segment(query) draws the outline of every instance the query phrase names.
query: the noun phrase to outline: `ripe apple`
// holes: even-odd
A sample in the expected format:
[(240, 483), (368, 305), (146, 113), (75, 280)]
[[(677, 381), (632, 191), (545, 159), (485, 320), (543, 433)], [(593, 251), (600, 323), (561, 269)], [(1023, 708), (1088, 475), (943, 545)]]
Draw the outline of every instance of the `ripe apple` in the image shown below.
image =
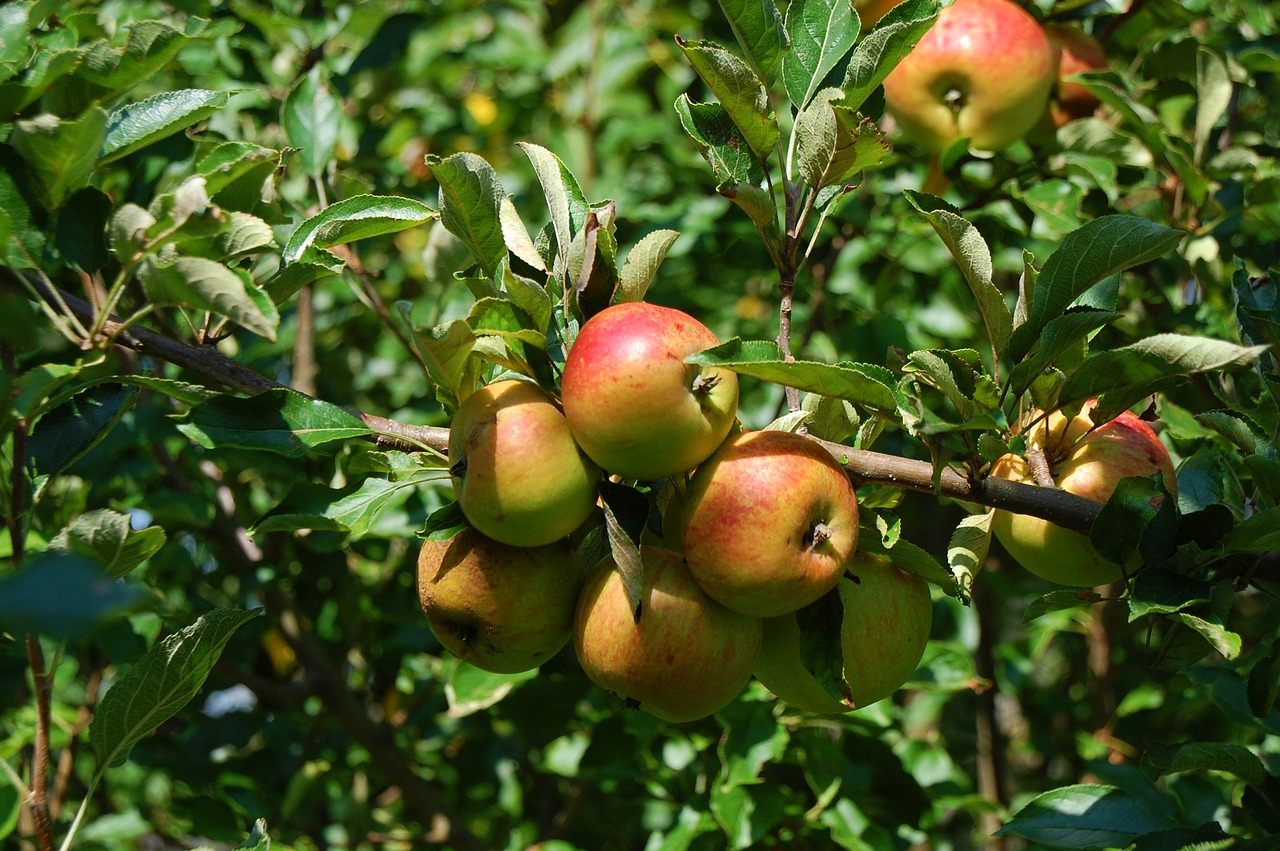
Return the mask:
[(679, 553), (664, 548), (644, 546), (640, 549), (644, 572), (640, 619), (636, 622), (620, 574), (611, 558), (606, 558), (590, 571), (578, 600), (574, 625), (574, 646), (582, 668), (594, 683), (653, 715), (671, 722), (691, 721), (708, 716), (729, 703), (748, 683), (761, 646), (762, 621), (728, 610), (707, 596), (697, 585)]
[(457, 657), (484, 670), (499, 673), (516, 673), (541, 666), (565, 645), (572, 634), (573, 613), (584, 573), (575, 553), (562, 541), (538, 548), (513, 547), (493, 540), (472, 529), (466, 529), (445, 542), (424, 541), (417, 561), (419, 598), (428, 624), (445, 649)]
[(653, 480), (682, 474), (708, 457), (727, 435), (736, 415), (738, 395), (737, 375), (727, 370), (684, 364), (686, 356), (717, 344), (717, 338), (707, 327), (682, 311), (641, 302), (612, 305), (591, 318), (582, 327), (569, 352), (562, 377), (562, 402), (571, 431), (588, 456), (606, 471), (628, 479)]
[(885, 104), (904, 134), (926, 149), (938, 153), (960, 138), (968, 137), (973, 148), (995, 152), (1011, 144), (1033, 128), (1044, 112), (1057, 72), (1056, 56), (1044, 30), (1030, 14), (1010, 0), (958, 0), (941, 11), (935, 24), (884, 81)]
[(824, 713), (838, 713), (863, 708), (892, 694), (913, 674), (922, 658), (932, 623), (932, 604), (927, 582), (875, 556), (859, 552), (835, 587), (843, 610), (839, 633), (843, 667), (843, 683), (848, 692), (847, 704), (829, 694), (803, 663), (801, 640), (807, 609), (765, 620), (763, 648), (755, 670), (756, 678), (779, 698), (797, 708)]
[(1049, 117), (1055, 127), (1059, 127), (1071, 120), (1091, 116), (1100, 104), (1100, 100), (1081, 84), (1067, 79), (1075, 74), (1107, 67), (1107, 57), (1100, 43), (1090, 35), (1079, 28), (1063, 25), (1046, 25), (1045, 30), (1058, 58), (1057, 79), (1049, 100)]
[[(1090, 416), (1096, 402), (1090, 400), (1073, 419), (1057, 411), (1038, 421), (1027, 436), (1028, 445), (1044, 454), (1056, 485), (1069, 492), (1105, 503), (1123, 477), (1161, 474), (1166, 489), (1176, 498), (1177, 482), (1169, 454), (1150, 426), (1129, 411), (1097, 427)], [(1104, 559), (1083, 534), (1054, 525), (1045, 519), (998, 510), (993, 519), (993, 532), (1013, 558), (1033, 573), (1057, 584), (1091, 587), (1118, 581), (1137, 564), (1123, 566)], [(1036, 481), (1025, 457), (1009, 453), (996, 460), (990, 475), (1032, 484)]]
[(781, 431), (757, 431), (731, 437), (693, 473), (685, 502), (684, 553), (695, 579), (710, 596), (732, 610), (761, 617), (781, 616), (816, 600), (832, 588), (855, 552), (858, 535), (858, 510), (855, 493), (844, 470), (824, 448), (806, 437)]
[(458, 505), (472, 526), (489, 537), (512, 546), (540, 547), (569, 535), (589, 517), (595, 507), (600, 471), (578, 448), (559, 407), (548, 393), (532, 382), (512, 379), (495, 382), (469, 395), (458, 408), (450, 428), (448, 458)]

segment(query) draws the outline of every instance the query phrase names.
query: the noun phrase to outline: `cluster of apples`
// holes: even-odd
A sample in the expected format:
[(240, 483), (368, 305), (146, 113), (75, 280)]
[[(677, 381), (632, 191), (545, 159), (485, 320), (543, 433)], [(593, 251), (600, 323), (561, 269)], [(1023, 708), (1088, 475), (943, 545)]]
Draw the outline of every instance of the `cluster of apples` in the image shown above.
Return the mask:
[[(858, 550), (858, 504), (846, 472), (822, 446), (806, 437), (782, 431), (743, 431), (737, 424), (738, 382), (733, 371), (684, 363), (687, 356), (719, 342), (706, 326), (679, 310), (638, 302), (610, 306), (584, 323), (567, 356), (558, 398), (530, 381), (502, 379), (465, 398), (451, 424), (449, 458), (458, 505), (471, 526), (447, 541), (424, 541), (418, 560), (419, 595), (429, 624), (446, 649), (478, 667), (508, 674), (538, 667), (571, 641), (586, 676), (626, 702), (672, 722), (690, 721), (712, 714), (733, 699), (755, 676), (778, 697), (798, 708), (834, 713), (862, 707), (891, 694), (916, 670), (930, 632), (932, 603), (925, 581)], [(662, 514), (660, 531), (647, 531), (638, 548), (641, 581), (629, 587), (612, 555), (585, 569), (572, 542), (600, 520), (599, 485), (607, 478), (644, 483), (675, 481), (675, 493)], [(824, 685), (806, 663), (806, 624), (824, 618), (840, 651)], [(830, 606), (843, 607), (833, 621)]]
[[(1100, 102), (1087, 88), (1071, 79), (1073, 74), (1107, 67), (1107, 58), (1099, 42), (1079, 27), (1056, 24), (1043, 25), (1013, 0), (957, 0), (942, 10), (932, 28), (884, 81), (885, 104), (903, 133), (928, 151), (941, 152), (958, 139), (968, 138), (973, 148), (997, 152), (1028, 134), (1037, 135), (1093, 113)], [(865, 21), (874, 21), (902, 0), (863, 0), (857, 5)]]

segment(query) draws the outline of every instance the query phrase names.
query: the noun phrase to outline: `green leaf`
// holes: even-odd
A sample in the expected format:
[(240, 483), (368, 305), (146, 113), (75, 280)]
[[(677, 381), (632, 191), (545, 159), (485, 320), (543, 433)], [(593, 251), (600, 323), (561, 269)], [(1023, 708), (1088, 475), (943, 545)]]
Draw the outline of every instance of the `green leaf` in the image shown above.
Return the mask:
[(860, 32), (860, 23), (853, 14), (852, 3), (847, 0), (794, 0), (787, 7), (785, 26), (792, 47), (782, 58), (781, 70), (784, 87), (795, 109), (803, 110), (821, 87), (827, 76), (846, 55), (853, 46)]
[(985, 564), (991, 540), (994, 509), (977, 514), (969, 515), (961, 520), (952, 534), (948, 545), (947, 556), (948, 569), (956, 579), (958, 594), (961, 600), (966, 602), (975, 579)]
[(510, 342), (517, 342), (544, 349), (546, 342), (543, 332), (533, 327), (533, 320), (511, 300), (490, 297), (480, 299), (473, 305), (468, 318), (468, 323), (477, 337), (490, 336), (498, 336)]
[(1188, 742), (1175, 744), (1151, 746), (1142, 761), (1162, 775), (1177, 772), (1221, 771), (1233, 774), (1252, 786), (1260, 786), (1267, 780), (1267, 772), (1260, 758), (1242, 745), (1223, 742)]
[(230, 638), (240, 626), (258, 615), (259, 610), (218, 609), (201, 616), (195, 623), (161, 640), (117, 679), (100, 701), (89, 729), (90, 743), (98, 757), (100, 771), (123, 764), (136, 743), (153, 732), (195, 697)]
[(1150, 614), (1169, 614), (1209, 603), (1211, 589), (1208, 583), (1171, 571), (1159, 568), (1148, 568), (1139, 572), (1134, 580), (1128, 602), (1130, 611), (1129, 622)]
[(934, 196), (908, 190), (904, 193), (908, 200), (927, 220), (944, 242), (959, 266), (974, 297), (986, 328), (988, 338), (997, 359), (1005, 351), (1012, 333), (1012, 315), (1000, 291), (993, 282), (993, 265), (990, 251), (980, 232), (951, 205)]
[(836, 103), (843, 96), (839, 89), (831, 88), (820, 91), (807, 108), (798, 118), (795, 130), (797, 145), (797, 159), (801, 173), (809, 185), (816, 189), (845, 184), (865, 169), (879, 164), (890, 152), (875, 122)]
[(422, 539), (437, 542), (447, 542), (470, 526), (457, 501), (453, 500), (434, 511), (428, 516), (424, 528), (419, 534)]
[(103, 90), (103, 95), (115, 96), (124, 92), (156, 73), (171, 62), (180, 50), (194, 38), (206, 37), (207, 20), (194, 17), (185, 20), (182, 31), (159, 20), (130, 21), (122, 25), (120, 32), (124, 33), (123, 46), (117, 48), (103, 39), (90, 45), (76, 75)]
[(743, 61), (721, 47), (709, 42), (687, 40), (677, 36), (677, 43), (698, 74), (716, 97), (756, 157), (763, 160), (768, 158), (779, 138), (780, 130), (763, 82)]
[(519, 213), (510, 197), (504, 196), (500, 202), (499, 216), (505, 244), (510, 254), (518, 258), (537, 272), (548, 272), (544, 261), (522, 220)]
[(831, 697), (847, 706), (854, 704), (844, 677), (844, 664), (841, 634), (844, 612), (842, 599), (837, 589), (833, 589), (816, 601), (801, 608), (794, 615), (799, 631), (799, 648), (801, 661), (805, 668)]
[(227, 220), (223, 231), (216, 237), (213, 249), (217, 256), (225, 260), (233, 260), (249, 254), (262, 253), (275, 245), (275, 238), (271, 227), (262, 219), (247, 213), (233, 210), (226, 212)]
[(1237, 525), (1226, 537), (1223, 543), (1225, 553), (1256, 551), (1280, 551), (1280, 505), (1256, 512)]
[(1035, 600), (1023, 611), (1021, 619), (1024, 624), (1029, 623), (1043, 616), (1054, 612), (1078, 608), (1089, 605), (1101, 599), (1098, 593), (1090, 589), (1076, 589), (1070, 588), (1056, 590), (1043, 595)]
[(251, 290), (254, 286), (242, 270), (235, 270), (215, 261), (199, 257), (180, 257), (166, 265), (161, 265), (150, 257), (138, 268), (138, 276), (148, 297), (158, 306), (175, 306), (207, 311), (225, 318), (269, 340), (275, 339), (279, 316), (269, 300), (252, 298)]
[(614, 303), (642, 301), (660, 266), (672, 246), (680, 234), (676, 230), (662, 229), (647, 234), (636, 243), (628, 253), (620, 272), (619, 284), (613, 299)]
[(806, 393), (801, 400), (801, 413), (805, 416), (803, 423), (807, 426), (809, 433), (821, 439), (841, 444), (857, 434), (860, 419), (851, 403), (846, 400), (832, 398), (812, 393)]
[(303, 168), (315, 178), (324, 173), (333, 157), (338, 138), (342, 108), (341, 100), (332, 93), (324, 77), (323, 65), (317, 62), (285, 98), (282, 108), (281, 122), (290, 145), (300, 149), (298, 157)]
[(9, 2), (0, 7), (0, 67), (17, 65), (27, 54), (30, 48), (28, 39), (31, 27), (30, 14), (33, 2)]
[(788, 51), (788, 34), (774, 0), (719, 0), (719, 4), (748, 60), (755, 72), (767, 87), (772, 85)]
[(889, 547), (880, 536), (864, 532), (859, 535), (858, 546), (859, 551), (880, 557), (902, 570), (912, 573), (932, 584), (939, 586), (950, 596), (960, 597), (960, 588), (956, 576), (927, 551), (915, 544), (900, 537)]
[[(550, 327), (552, 315), (556, 305), (543, 283), (527, 278), (514, 272), (508, 264), (504, 264), (502, 272), (503, 290), (515, 305), (530, 317), (533, 329), (545, 335)], [(540, 348), (545, 346), (545, 338), (538, 344)]]
[(300, 457), (313, 448), (330, 442), (371, 435), (372, 431), (359, 417), (333, 404), (304, 396), (287, 388), (276, 388), (248, 397), (222, 395), (194, 407), (178, 428), (193, 441), (207, 448), (232, 448), (268, 451), (290, 457)]
[(1254, 664), (1248, 675), (1247, 689), (1248, 705), (1256, 717), (1265, 717), (1276, 708), (1277, 700), (1280, 700), (1280, 648), (1273, 646), (1270, 652)]
[(1242, 646), (1241, 636), (1225, 628), (1219, 617), (1211, 612), (1198, 615), (1185, 611), (1174, 613), (1173, 617), (1200, 635), (1220, 654), (1229, 661), (1239, 657)]
[(345, 262), (338, 258), (330, 252), (312, 247), (307, 247), (295, 261), (281, 266), (276, 274), (265, 283), (264, 290), (273, 304), (279, 305), (291, 297), (303, 286), (332, 275), (340, 274), (346, 266)]
[(1175, 821), (1145, 798), (1108, 785), (1073, 785), (1055, 789), (1038, 796), (1016, 813), (1011, 820), (995, 833), (999, 836), (1014, 835), (1056, 847), (1086, 849), (1105, 847), (1124, 847), (1142, 835), (1177, 826)]
[(213, 114), (225, 105), (232, 95), (247, 91), (243, 89), (221, 92), (202, 89), (185, 89), (155, 95), (142, 101), (121, 107), (111, 114), (102, 146), (98, 165), (104, 164), (118, 159), (191, 126)]
[(282, 259), (287, 264), (301, 260), (309, 248), (326, 248), (376, 236), (398, 232), (437, 219), (437, 212), (417, 201), (398, 196), (360, 195), (345, 199), (327, 207), (305, 221), (294, 231), (284, 249)]
[(1237, 411), (1223, 409), (1204, 412), (1194, 417), (1197, 422), (1212, 429), (1228, 439), (1248, 456), (1263, 451), (1273, 451), (1266, 436), (1257, 424), (1247, 416)]
[(418, 346), (423, 355), (431, 381), (435, 384), (437, 399), (451, 412), (472, 388), (463, 388), (471, 355), (476, 345), (476, 336), (466, 319), (457, 319), (431, 329), (415, 329)]
[(166, 541), (165, 530), (155, 526), (135, 531), (128, 516), (108, 509), (97, 509), (77, 517), (50, 542), (50, 549), (76, 555), (93, 561), (104, 569), (108, 577), (115, 578), (126, 574), (155, 554)]
[(551, 216), (559, 261), (555, 270), (562, 281), (568, 270), (570, 249), (575, 239), (584, 230), (591, 212), (590, 206), (576, 179), (560, 159), (548, 150), (538, 145), (526, 142), (519, 145), (531, 162), (541, 185)]
[(1243, 369), (1251, 365), (1266, 349), (1260, 346), (1248, 347), (1208, 338), (1176, 334), (1158, 334), (1124, 347), (1090, 354), (1067, 379), (1060, 392), (1059, 403), (1065, 405), (1081, 402), (1106, 393), (1131, 393), (1147, 387), (1153, 382), (1200, 373)]
[(886, 369), (864, 364), (832, 364), (804, 361), (786, 361), (776, 343), (769, 341), (746, 341), (735, 338), (687, 357), (685, 363), (726, 368), (736, 373), (835, 398), (845, 399), (885, 417), (896, 419), (897, 399)]
[(64, 120), (50, 114), (44, 114), (29, 120), (19, 120), (14, 126), (10, 141), (25, 160), (39, 190), (41, 203), (49, 210), (57, 209), (71, 194), (88, 185), (107, 131), (108, 114), (98, 106), (91, 106), (75, 120)]
[(904, 0), (887, 13), (853, 51), (841, 88), (845, 91), (845, 106), (857, 110), (928, 31), (937, 19), (939, 5), (933, 0)]
[(975, 417), (992, 412), (997, 408), (999, 400), (999, 390), (993, 379), (980, 370), (981, 362), (975, 350), (946, 350), (935, 349), (912, 352), (904, 369), (910, 373), (927, 377), (927, 382), (941, 392), (955, 407), (962, 421), (976, 427), (983, 427), (972, 421)]
[(507, 251), (503, 235), (500, 208), (505, 195), (497, 172), (479, 155), (463, 151), (443, 159), (429, 157), (427, 162), (440, 186), (439, 203), (441, 224), (468, 247), (486, 275), (492, 275)]
[(1027, 358), (1015, 366), (1009, 381), (1012, 392), (1015, 397), (1021, 396), (1047, 368), (1058, 365), (1060, 357), (1070, 350), (1077, 350), (1080, 344), (1092, 333), (1119, 318), (1122, 313), (1085, 307), (1073, 307), (1064, 314), (1049, 321), (1044, 327), (1038, 343)]
[(442, 478), (442, 473), (436, 472), (397, 482), (375, 477), (367, 478), (357, 486), (335, 489), (307, 481), (294, 487), (283, 501), (260, 519), (251, 530), (254, 535), (276, 532), (319, 531), (340, 532), (357, 540), (371, 533), (383, 512), (401, 505), (426, 481)]
[(57, 475), (87, 453), (103, 439), (132, 407), (137, 398), (137, 390), (120, 383), (103, 383), (81, 391), (41, 417), (32, 430), (27, 447), (28, 459), (39, 474), (50, 476)]
[(685, 95), (681, 95), (674, 105), (686, 133), (692, 138), (701, 153), (711, 166), (719, 188), (739, 184), (755, 188), (764, 178), (764, 170), (758, 157), (754, 156), (742, 133), (723, 106), (717, 103), (694, 103)]
[(1145, 563), (1158, 564), (1171, 555), (1175, 547), (1176, 500), (1165, 491), (1161, 476), (1148, 477), (1134, 476), (1122, 478), (1099, 513), (1090, 531), (1090, 541), (1101, 556), (1123, 566), (1140, 554)]
[(1021, 360), (1031, 349), (1047, 322), (1058, 316), (1079, 296), (1099, 281), (1127, 269), (1166, 255), (1174, 249), (1183, 237), (1183, 233), (1135, 216), (1109, 215), (1091, 221), (1064, 237), (1056, 250), (1045, 263), (1036, 283), (1026, 322), (1014, 328), (1009, 351), (1016, 360)]
[(24, 569), (0, 580), (0, 632), (15, 636), (31, 633), (42, 635), (59, 641), (77, 638), (105, 619), (130, 607), (144, 595), (141, 588), (111, 578), (93, 563), (75, 554), (54, 550), (39, 554), (30, 560)]
[(488, 709), (495, 705), (521, 684), (535, 678), (538, 673), (537, 669), (514, 674), (501, 674), (488, 672), (457, 659), (445, 678), (445, 692), (449, 708), (448, 713), (451, 718), (462, 718)]
[(1196, 109), (1193, 141), (1195, 164), (1203, 164), (1214, 126), (1227, 111), (1233, 94), (1233, 86), (1225, 61), (1211, 50), (1202, 46), (1196, 50)]
[(67, 263), (82, 271), (92, 273), (100, 270), (108, 263), (107, 226), (111, 215), (112, 201), (105, 193), (93, 186), (87, 186), (72, 194), (57, 215), (55, 243)]

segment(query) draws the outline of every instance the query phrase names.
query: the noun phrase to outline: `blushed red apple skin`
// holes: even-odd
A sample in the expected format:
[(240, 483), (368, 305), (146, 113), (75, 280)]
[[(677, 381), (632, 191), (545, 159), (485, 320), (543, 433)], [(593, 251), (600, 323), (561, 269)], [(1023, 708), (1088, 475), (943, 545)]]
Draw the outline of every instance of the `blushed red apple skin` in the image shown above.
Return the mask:
[(1058, 58), (1057, 80), (1050, 98), (1049, 115), (1054, 126), (1059, 127), (1071, 120), (1087, 117), (1093, 114), (1100, 104), (1099, 99), (1080, 83), (1067, 79), (1074, 74), (1107, 68), (1107, 56), (1101, 44), (1093, 37), (1077, 27), (1062, 25), (1046, 25), (1045, 30)]
[(762, 621), (728, 610), (702, 592), (678, 553), (661, 547), (641, 547), (645, 576), (640, 620), (636, 622), (619, 573), (612, 559), (603, 560), (589, 572), (578, 601), (574, 625), (574, 647), (583, 670), (596, 685), (649, 713), (671, 722), (693, 721), (713, 714), (734, 699), (748, 683), (761, 646)]
[(827, 714), (843, 713), (863, 708), (892, 695), (913, 675), (923, 655), (932, 626), (932, 602), (927, 582), (875, 556), (859, 552), (849, 567), (849, 576), (840, 579), (836, 587), (843, 609), (840, 632), (844, 679), (850, 695), (848, 705), (829, 694), (805, 667), (801, 654), (802, 611), (765, 620), (763, 648), (755, 670), (756, 678), (777, 697), (798, 709)]
[(533, 547), (547, 545), (570, 534), (588, 518), (596, 506), (599, 469), (580, 451), (554, 398), (534, 383), (521, 380), (503, 380), (479, 389), (462, 401), (451, 424), (448, 453), (458, 505), (471, 524), (488, 537), (513, 546)]
[[(1107, 501), (1123, 477), (1161, 475), (1167, 491), (1176, 499), (1178, 483), (1169, 453), (1149, 425), (1128, 411), (1094, 429), (1091, 415), (1095, 402), (1090, 400), (1072, 420), (1056, 411), (1028, 433), (1028, 444), (1043, 449), (1056, 484), (1068, 492), (1100, 502)], [(1062, 585), (1090, 587), (1116, 582), (1139, 564), (1120, 565), (1104, 559), (1083, 534), (1054, 525), (1045, 519), (998, 510), (993, 519), (993, 532), (1010, 555), (1032, 574)], [(1024, 457), (1009, 453), (995, 461), (990, 475), (1032, 484), (1035, 480)]]
[[(693, 473), (684, 504), (685, 518), (682, 537), (685, 555), (696, 581), (712, 597), (732, 610), (768, 618), (795, 610), (814, 601), (831, 589), (855, 552), (858, 538), (858, 510), (855, 492), (843, 469), (822, 446), (804, 436), (778, 431), (758, 431), (732, 436)], [(816, 526), (821, 523), (829, 537), (816, 543), (812, 538)]]
[[(570, 430), (587, 455), (607, 472), (629, 479), (652, 480), (683, 474), (709, 456), (728, 434), (737, 413), (738, 376), (727, 370), (684, 364), (685, 357), (720, 342), (709, 328), (682, 311), (643, 302), (613, 304), (584, 323), (569, 352), (562, 377), (561, 397)], [(694, 387), (701, 381), (706, 389)]]
[[(973, 149), (999, 151), (1031, 131), (1046, 110), (1049, 95), (1057, 76), (1057, 59), (1044, 29), (1028, 12), (1010, 0), (959, 0), (942, 10), (935, 24), (884, 81), (885, 104), (904, 134), (929, 151), (940, 152), (959, 139), (967, 136)], [(954, 109), (947, 101), (949, 91), (957, 93), (961, 104)]]
[(490, 539), (473, 529), (466, 529), (445, 542), (423, 541), (417, 560), (418, 596), (430, 628), (447, 651), (474, 666), (496, 673), (517, 673), (538, 667), (554, 656), (571, 638), (574, 612), (583, 574), (580, 560), (565, 542), (534, 548), (512, 547)]

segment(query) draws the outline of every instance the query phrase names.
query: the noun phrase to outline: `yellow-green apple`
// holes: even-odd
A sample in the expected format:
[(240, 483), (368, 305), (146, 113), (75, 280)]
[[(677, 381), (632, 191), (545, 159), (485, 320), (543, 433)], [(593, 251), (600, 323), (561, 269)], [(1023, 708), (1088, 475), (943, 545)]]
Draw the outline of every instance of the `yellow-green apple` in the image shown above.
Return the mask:
[(1043, 114), (1057, 73), (1056, 57), (1044, 29), (1031, 15), (1011, 0), (958, 0), (941, 11), (935, 24), (883, 82), (886, 106), (903, 133), (928, 151), (940, 152), (958, 139), (968, 137), (973, 148), (989, 151), (1004, 149), (1032, 129)]
[(823, 446), (806, 437), (782, 431), (754, 431), (731, 437), (696, 470), (689, 483), (684, 509), (683, 550), (695, 579), (709, 595), (732, 610), (765, 618), (791, 612), (816, 600), (832, 588), (855, 552), (858, 535), (858, 510), (855, 492), (843, 469)]
[(613, 559), (606, 558), (589, 572), (578, 601), (574, 625), (574, 647), (583, 670), (594, 683), (622, 698), (628, 704), (671, 722), (691, 721), (713, 714), (731, 701), (748, 683), (760, 649), (762, 630), (760, 619), (732, 612), (708, 597), (694, 581), (680, 554), (664, 548), (643, 546), (640, 550), (644, 573), (638, 621)]
[(903, 571), (887, 561), (865, 553), (858, 553), (833, 592), (838, 595), (841, 611), (838, 635), (842, 669), (841, 681), (835, 684), (845, 693), (843, 701), (830, 694), (806, 666), (802, 654), (802, 630), (817, 628), (805, 619), (816, 615), (809, 609), (765, 620), (763, 648), (755, 670), (756, 678), (777, 697), (797, 708), (823, 713), (838, 713), (862, 708), (891, 695), (914, 673), (922, 657), (932, 624), (932, 605), (928, 584), (918, 576)]
[(854, 5), (861, 22), (861, 32), (866, 33), (895, 6), (904, 0), (855, 0)]
[(642, 302), (612, 305), (586, 321), (573, 343), (564, 366), (561, 395), (570, 430), (590, 458), (606, 471), (628, 479), (651, 480), (682, 474), (708, 457), (726, 436), (735, 420), (738, 396), (737, 375), (725, 369), (684, 364), (685, 357), (719, 342), (711, 330), (683, 311)]
[(556, 654), (572, 635), (573, 614), (584, 574), (579, 559), (564, 541), (533, 548), (513, 547), (493, 540), (470, 528), (445, 541), (424, 541), (417, 561), (419, 598), (430, 628), (448, 652), (475, 666), (495, 673), (516, 673), (538, 667)]
[[(1161, 475), (1166, 490), (1176, 498), (1177, 482), (1169, 453), (1149, 425), (1127, 410), (1111, 421), (1096, 426), (1091, 416), (1096, 400), (1091, 400), (1071, 419), (1058, 410), (1043, 418), (1038, 411), (1026, 438), (1029, 452), (1042, 454), (1054, 483), (1065, 491), (1100, 502), (1107, 501), (1123, 477)], [(1032, 573), (1055, 583), (1073, 586), (1096, 586), (1120, 580), (1138, 564), (1120, 565), (1103, 558), (1083, 534), (1057, 526), (1041, 518), (998, 510), (993, 519), (993, 532), (1012, 557)], [(990, 475), (1031, 484), (1037, 484), (1033, 469), (1024, 456), (1010, 453), (994, 462)]]
[(448, 459), (458, 504), (470, 524), (487, 536), (509, 545), (531, 547), (545, 545), (571, 534), (595, 509), (600, 471), (578, 447), (554, 398), (532, 382), (513, 379), (495, 382), (472, 393), (458, 408), (450, 427)]
[(1099, 99), (1080, 83), (1069, 79), (1074, 74), (1107, 68), (1107, 57), (1100, 43), (1090, 35), (1077, 27), (1056, 24), (1045, 26), (1045, 30), (1058, 58), (1056, 83), (1050, 97), (1048, 114), (1054, 126), (1059, 127), (1071, 120), (1091, 116), (1100, 104)]

